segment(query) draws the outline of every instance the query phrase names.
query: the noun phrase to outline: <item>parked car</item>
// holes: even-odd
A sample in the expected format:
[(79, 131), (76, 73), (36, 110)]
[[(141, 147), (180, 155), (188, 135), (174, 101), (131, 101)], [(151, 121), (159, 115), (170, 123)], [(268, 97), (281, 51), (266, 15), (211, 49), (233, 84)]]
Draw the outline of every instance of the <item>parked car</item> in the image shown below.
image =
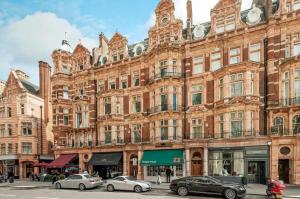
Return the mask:
[(139, 181), (127, 176), (119, 176), (107, 181), (106, 186), (107, 187), (107, 191), (112, 192), (116, 190), (125, 190), (134, 191), (138, 193), (148, 191), (152, 190), (151, 189), (151, 183), (142, 181)]
[(233, 183), (227, 182), (223, 182), (219, 180), (209, 176), (198, 176), (196, 177), (186, 177), (179, 179), (173, 180), (170, 185), (170, 189), (175, 192), (179, 195), (181, 196), (185, 196), (189, 194), (190, 193), (199, 193), (216, 195), (220, 195), (227, 199), (232, 199), (241, 198), (245, 197), (246, 193), (246, 190), (242, 184)]
[(79, 189), (82, 191), (86, 189), (90, 189), (95, 188), (102, 185), (103, 183), (101, 179), (102, 178), (91, 177), (90, 175), (86, 174), (75, 174), (77, 175), (72, 175), (67, 178), (60, 180), (55, 182), (55, 188), (57, 189), (66, 188), (75, 189)]

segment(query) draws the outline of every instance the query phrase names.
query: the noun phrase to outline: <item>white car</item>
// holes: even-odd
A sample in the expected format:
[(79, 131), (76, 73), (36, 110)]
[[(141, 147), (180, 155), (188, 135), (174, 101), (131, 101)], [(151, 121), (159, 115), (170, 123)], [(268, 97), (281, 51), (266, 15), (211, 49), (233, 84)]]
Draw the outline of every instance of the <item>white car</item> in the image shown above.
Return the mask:
[(86, 189), (96, 188), (97, 187), (103, 184), (103, 181), (99, 178), (92, 177), (86, 174), (75, 174), (77, 175), (72, 175), (67, 178), (55, 182), (55, 188), (57, 189), (66, 188), (75, 189), (79, 189), (82, 191)]
[(107, 191), (112, 192), (116, 190), (125, 190), (134, 191), (138, 193), (148, 191), (152, 190), (151, 189), (151, 183), (143, 181), (139, 181), (127, 176), (119, 176), (107, 181), (106, 186), (107, 187)]

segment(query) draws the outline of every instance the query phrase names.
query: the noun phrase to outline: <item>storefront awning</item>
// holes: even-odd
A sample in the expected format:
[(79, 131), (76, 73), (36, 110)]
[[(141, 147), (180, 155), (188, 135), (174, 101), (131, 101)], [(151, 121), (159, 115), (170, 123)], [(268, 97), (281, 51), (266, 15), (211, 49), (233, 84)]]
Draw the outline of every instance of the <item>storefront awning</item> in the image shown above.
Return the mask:
[(120, 161), (122, 157), (122, 153), (103, 153), (99, 154), (94, 154), (89, 162), (90, 165), (97, 166), (108, 166), (119, 165)]
[(75, 154), (63, 154), (61, 155), (56, 159), (49, 164), (48, 167), (49, 168), (62, 168), (64, 167), (74, 159), (77, 155)]
[(144, 153), (143, 157), (141, 161), (141, 165), (146, 166), (165, 166), (178, 165), (183, 163), (183, 150), (155, 150), (153, 151), (144, 151)]
[(44, 162), (40, 162), (42, 163), (35, 163), (34, 162), (33, 167), (48, 167), (49, 164)]

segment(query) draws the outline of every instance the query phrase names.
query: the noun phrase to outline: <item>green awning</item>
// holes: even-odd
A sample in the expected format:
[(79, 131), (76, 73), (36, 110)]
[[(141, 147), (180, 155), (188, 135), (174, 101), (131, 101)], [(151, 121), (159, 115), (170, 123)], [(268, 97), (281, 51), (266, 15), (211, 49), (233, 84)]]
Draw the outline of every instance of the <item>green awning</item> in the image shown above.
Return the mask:
[(183, 164), (183, 150), (155, 150), (151, 151), (144, 151), (143, 157), (141, 161), (141, 165), (146, 166), (166, 166), (179, 165)]

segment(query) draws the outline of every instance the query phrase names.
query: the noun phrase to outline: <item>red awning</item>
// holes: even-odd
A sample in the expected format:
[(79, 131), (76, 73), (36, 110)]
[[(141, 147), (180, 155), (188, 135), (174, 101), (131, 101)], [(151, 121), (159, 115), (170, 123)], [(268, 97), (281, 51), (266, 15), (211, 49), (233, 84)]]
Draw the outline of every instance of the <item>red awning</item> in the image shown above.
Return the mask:
[(64, 167), (70, 162), (78, 155), (74, 154), (64, 154), (62, 155), (61, 155), (56, 159), (49, 164), (48, 167), (49, 168), (62, 168)]
[(50, 164), (43, 162), (41, 163), (35, 163), (34, 162), (33, 167), (46, 167)]

